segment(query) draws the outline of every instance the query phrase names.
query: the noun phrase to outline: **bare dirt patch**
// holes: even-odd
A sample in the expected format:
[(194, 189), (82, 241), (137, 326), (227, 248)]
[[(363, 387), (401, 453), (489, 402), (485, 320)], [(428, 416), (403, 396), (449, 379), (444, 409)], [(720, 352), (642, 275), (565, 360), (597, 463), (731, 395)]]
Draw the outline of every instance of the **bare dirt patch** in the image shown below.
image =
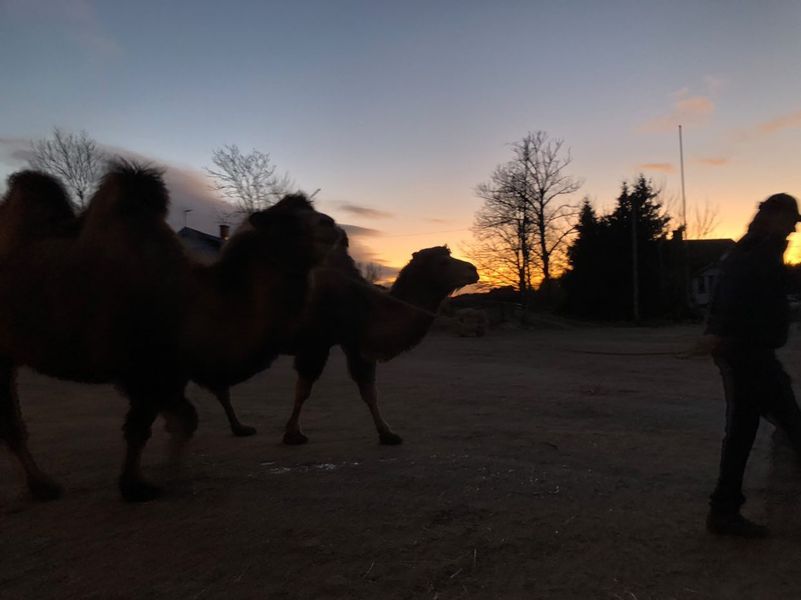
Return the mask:
[[(21, 482), (5, 453), (0, 463), (0, 598), (485, 598), (668, 599), (801, 597), (797, 558), (801, 534), (795, 467), (770, 467), (768, 427), (763, 426), (748, 468), (746, 512), (774, 527), (774, 537), (760, 542), (712, 538), (703, 529), (707, 498), (716, 477), (724, 405), (717, 372), (709, 359), (680, 360), (658, 353), (688, 347), (699, 328), (494, 331), (484, 338), (460, 338), (437, 331), (416, 350), (378, 369), (384, 415), (406, 442), (400, 447), (380, 447), (368, 413), (347, 377), (342, 355), (335, 353), (303, 416), (308, 446), (281, 446), (282, 426), (289, 414), (293, 377), (289, 359), (232, 392), (243, 421), (259, 428), (259, 436), (238, 440), (229, 434), (223, 413), (208, 394), (193, 386), (189, 393), (201, 413), (201, 427), (178, 477), (166, 462), (166, 438), (159, 423), (144, 459), (148, 475), (169, 487), (165, 499), (139, 506), (121, 503), (114, 482), (122, 456), (123, 399), (109, 387), (72, 385), (24, 372), (20, 378), (21, 397), (34, 451), (48, 471), (66, 485), (66, 497), (50, 504), (34, 504), (21, 491)], [(798, 376), (801, 348), (795, 339), (782, 354), (790, 375)]]

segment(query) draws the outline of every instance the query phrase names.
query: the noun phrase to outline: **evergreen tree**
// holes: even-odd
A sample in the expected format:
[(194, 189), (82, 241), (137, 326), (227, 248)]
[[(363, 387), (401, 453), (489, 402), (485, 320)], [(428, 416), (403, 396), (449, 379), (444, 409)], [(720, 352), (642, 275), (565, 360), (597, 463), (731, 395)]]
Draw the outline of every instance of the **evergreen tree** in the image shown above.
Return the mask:
[(584, 198), (580, 208), (579, 218), (576, 228), (576, 236), (567, 253), (569, 267), (562, 280), (565, 291), (566, 303), (566, 310), (571, 313), (586, 317), (596, 317), (600, 299), (600, 291), (603, 286), (598, 268), (602, 260), (599, 256), (599, 237), (601, 233), (601, 224), (588, 198)]
[(640, 174), (631, 186), (624, 180), (614, 210), (609, 214), (598, 218), (587, 200), (583, 204), (578, 228), (578, 234), (569, 250), (570, 270), (565, 276), (566, 310), (579, 316), (607, 319), (631, 319), (634, 314), (634, 291), (633, 248), (637, 249), (637, 276), (640, 316), (651, 317), (661, 314), (665, 308), (662, 301), (662, 264), (659, 241), (664, 239), (669, 218), (663, 214), (658, 192), (651, 181)]

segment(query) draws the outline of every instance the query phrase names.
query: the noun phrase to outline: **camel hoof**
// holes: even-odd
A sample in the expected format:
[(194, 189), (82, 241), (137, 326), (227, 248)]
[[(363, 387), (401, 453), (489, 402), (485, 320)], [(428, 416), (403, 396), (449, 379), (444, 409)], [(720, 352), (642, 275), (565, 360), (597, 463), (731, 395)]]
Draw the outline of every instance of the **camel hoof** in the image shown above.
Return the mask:
[(241, 425), (240, 426), (232, 427), (231, 429), (234, 436), (241, 437), (246, 437), (254, 435), (257, 433), (257, 429), (253, 427)]
[(308, 442), (308, 437), (303, 434), (299, 431), (291, 431), (293, 432), (286, 431), (283, 437), (283, 443), (289, 445), (300, 445), (304, 444)]
[(120, 491), (123, 498), (126, 502), (147, 502), (159, 498), (162, 494), (162, 489), (158, 487), (143, 481), (128, 481), (120, 480)]
[(398, 445), (402, 444), (403, 440), (400, 436), (392, 432), (387, 432), (385, 433), (380, 433), (379, 436), (380, 440), (380, 444), (385, 445)]
[(51, 479), (40, 479), (38, 480), (33, 480), (28, 482), (28, 486), (31, 493), (35, 500), (40, 501), (51, 501), (60, 498), (63, 494), (63, 487)]

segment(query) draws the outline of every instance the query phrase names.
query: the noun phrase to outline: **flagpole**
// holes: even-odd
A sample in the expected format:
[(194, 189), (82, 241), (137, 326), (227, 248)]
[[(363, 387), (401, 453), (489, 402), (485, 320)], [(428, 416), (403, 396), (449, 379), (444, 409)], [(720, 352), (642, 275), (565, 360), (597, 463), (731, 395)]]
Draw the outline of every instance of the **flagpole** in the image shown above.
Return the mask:
[(687, 310), (693, 305), (692, 299), (690, 270), (689, 259), (689, 234), (687, 228), (687, 212), (685, 186), (682, 125), (678, 125), (679, 141), (681, 184), (682, 206), (682, 237), (683, 241), (682, 245), (683, 263), (684, 300)]
[(682, 222), (683, 232), (685, 239), (688, 237), (687, 226), (686, 198), (685, 193), (685, 180), (684, 167), (683, 148), (682, 125), (678, 124), (678, 128), (679, 140), (680, 162), (681, 183), (682, 205)]

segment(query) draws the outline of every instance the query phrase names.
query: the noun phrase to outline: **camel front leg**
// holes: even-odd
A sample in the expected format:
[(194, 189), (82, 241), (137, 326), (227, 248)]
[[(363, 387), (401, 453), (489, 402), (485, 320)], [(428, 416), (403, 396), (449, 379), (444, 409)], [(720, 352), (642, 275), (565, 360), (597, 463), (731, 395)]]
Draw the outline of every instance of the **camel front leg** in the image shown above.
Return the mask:
[(243, 425), (238, 418), (231, 403), (230, 396), (230, 388), (223, 388), (221, 389), (213, 390), (213, 393), (223, 408), (228, 419), (230, 428), (233, 434), (238, 437), (245, 437), (254, 435), (258, 432), (254, 427)]
[(27, 444), (28, 435), (20, 413), (16, 384), (16, 369), (11, 361), (4, 359), (0, 361), (0, 441), (5, 442), (20, 464), (24, 472), (28, 488), (35, 499), (41, 501), (53, 500), (59, 498), (63, 492), (61, 486), (49, 477), (40, 469), (29, 451)]
[(362, 400), (366, 403), (371, 413), (381, 444), (388, 445), (397, 445), (402, 443), (402, 438), (392, 431), (388, 423), (383, 419), (378, 406), (378, 396), (375, 382), (376, 362), (362, 358), (358, 351), (346, 350), (348, 368), (352, 379), (357, 383)]
[(377, 431), (379, 435), (380, 443), (384, 445), (397, 445), (401, 444), (403, 440), (401, 436), (393, 432), (388, 423), (383, 419), (378, 406), (378, 401), (377, 390), (375, 382), (357, 382), (361, 398), (367, 405), (371, 413)]
[(283, 443), (290, 445), (298, 445), (308, 443), (308, 438), (301, 431), (299, 420), (303, 404), (310, 397), (314, 382), (301, 376), (298, 376), (295, 387), (295, 392), (293, 410), (285, 428), (285, 433), (283, 437)]

